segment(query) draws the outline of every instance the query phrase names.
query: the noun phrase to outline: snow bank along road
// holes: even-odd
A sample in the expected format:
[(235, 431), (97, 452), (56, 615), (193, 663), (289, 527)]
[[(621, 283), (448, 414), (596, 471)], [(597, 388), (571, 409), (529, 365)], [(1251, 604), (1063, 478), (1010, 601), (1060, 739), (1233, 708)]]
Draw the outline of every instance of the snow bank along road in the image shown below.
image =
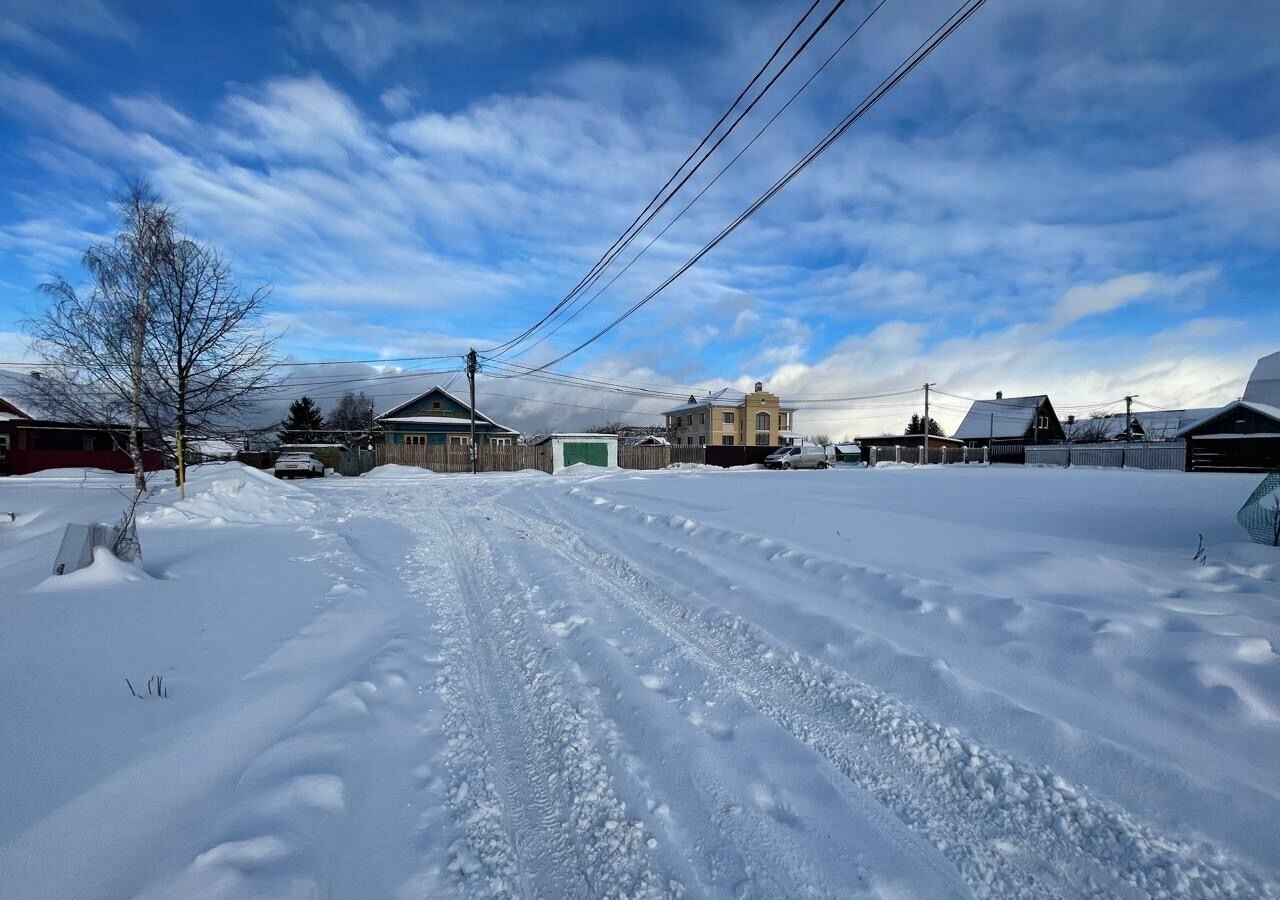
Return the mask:
[[(0, 705), (0, 897), (1275, 897), (1280, 895), (1280, 563), (1273, 551), (1241, 543), (1231, 515), (1254, 481), (1248, 477), (1011, 468), (886, 469), (791, 473), (681, 471), (576, 475), (441, 476), (394, 468), (295, 487), (234, 466), (199, 470), (190, 500), (153, 497), (142, 528), (146, 570), (100, 563), (72, 577), (44, 580), (62, 521), (107, 517), (117, 500), (111, 476), (56, 475), (0, 481), (0, 511), (18, 510), (0, 545), (0, 671), (7, 687)], [(136, 701), (123, 686), (164, 673), (170, 698)], [(1202, 533), (1208, 562), (1191, 560)]]

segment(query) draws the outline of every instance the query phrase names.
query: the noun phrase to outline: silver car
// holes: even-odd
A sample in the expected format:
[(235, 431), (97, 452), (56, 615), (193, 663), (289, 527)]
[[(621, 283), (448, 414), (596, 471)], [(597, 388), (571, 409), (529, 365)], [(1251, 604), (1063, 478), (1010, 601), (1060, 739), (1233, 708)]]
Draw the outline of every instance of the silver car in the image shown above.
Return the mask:
[(274, 466), (274, 473), (277, 478), (318, 477), (323, 477), (325, 472), (324, 464), (310, 453), (300, 452), (286, 452), (279, 455)]

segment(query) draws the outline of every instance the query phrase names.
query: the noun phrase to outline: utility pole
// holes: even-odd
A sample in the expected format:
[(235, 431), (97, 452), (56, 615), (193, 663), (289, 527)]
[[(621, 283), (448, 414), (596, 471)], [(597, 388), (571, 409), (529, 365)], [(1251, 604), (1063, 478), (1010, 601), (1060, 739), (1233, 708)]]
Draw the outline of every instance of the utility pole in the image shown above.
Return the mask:
[(924, 389), (924, 409), (923, 438), (923, 464), (927, 465), (929, 461), (928, 453), (929, 449), (929, 433), (930, 429), (929, 404), (929, 389), (935, 383), (925, 383), (923, 387)]
[(470, 393), (470, 444), (469, 448), (471, 464), (471, 470), (473, 474), (478, 474), (478, 458), (476, 444), (476, 421), (475, 378), (478, 367), (477, 354), (473, 347), (466, 356), (466, 373), (468, 378)]
[(1126, 405), (1126, 415), (1125, 442), (1132, 442), (1132, 417), (1131, 408), (1132, 400), (1139, 395), (1126, 395), (1125, 399)]

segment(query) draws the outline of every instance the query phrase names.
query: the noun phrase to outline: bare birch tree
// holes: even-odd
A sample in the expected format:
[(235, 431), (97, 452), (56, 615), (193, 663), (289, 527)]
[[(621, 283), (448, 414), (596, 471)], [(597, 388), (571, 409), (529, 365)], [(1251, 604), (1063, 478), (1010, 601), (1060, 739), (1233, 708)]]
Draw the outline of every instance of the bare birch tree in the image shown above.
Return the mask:
[(238, 417), (251, 411), (271, 384), (274, 340), (263, 332), (261, 322), (269, 289), (266, 285), (244, 294), (233, 278), (228, 262), (217, 250), (185, 237), (172, 241), (161, 262), (153, 298), (150, 335), (146, 343), (146, 406), (162, 418), (175, 439), (177, 484), (185, 498), (186, 460), (192, 434), (207, 436), (231, 424)]
[(34, 387), (42, 404), (73, 421), (111, 426), (128, 419), (128, 450), (133, 468), (136, 494), (147, 490), (141, 433), (146, 414), (144, 406), (146, 348), (157, 274), (173, 240), (174, 216), (145, 181), (134, 181), (116, 202), (121, 228), (112, 241), (92, 245), (81, 259), (91, 283), (88, 291), (80, 295), (68, 280), (60, 277), (40, 287), (53, 303), (44, 313), (24, 323), (38, 353), (52, 365)]

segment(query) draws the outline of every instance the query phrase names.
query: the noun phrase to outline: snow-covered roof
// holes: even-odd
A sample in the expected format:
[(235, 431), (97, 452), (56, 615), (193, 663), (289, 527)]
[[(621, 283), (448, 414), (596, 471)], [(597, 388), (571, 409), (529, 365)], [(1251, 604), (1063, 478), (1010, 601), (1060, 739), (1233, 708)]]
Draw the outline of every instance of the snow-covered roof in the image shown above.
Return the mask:
[[(395, 406), (375, 418), (380, 422), (390, 422), (412, 424), (434, 424), (460, 421), (469, 422), (469, 418), (460, 419), (456, 416), (441, 415), (437, 416), (420, 416), (398, 417), (392, 415), (397, 411), (404, 408), (433, 393), (439, 392), (464, 409), (471, 410), (470, 405), (440, 386), (436, 385)], [(518, 431), (502, 425), (476, 410), (475, 414), (477, 421), (481, 421), (514, 435), (519, 435)]]
[(530, 442), (534, 444), (545, 443), (554, 439), (561, 439), (584, 440), (591, 439), (616, 441), (619, 437), (615, 434), (599, 433), (552, 433), (541, 437)]
[[(429, 424), (442, 423), (456, 423), (469, 425), (469, 418), (464, 416), (441, 414), (437, 415), (391, 416), (380, 417), (379, 422)], [(485, 417), (477, 412), (477, 422), (485, 424), (493, 424)]]
[(1022, 437), (1032, 425), (1036, 411), (1043, 401), (1047, 399), (1047, 395), (1028, 396), (975, 401), (953, 436), (960, 440), (985, 438), (989, 437), (1006, 438)]
[[(741, 407), (745, 402), (748, 395), (742, 391), (730, 388), (724, 388), (700, 397), (695, 397), (693, 402), (688, 402), (664, 411), (661, 415), (675, 415), (711, 406), (720, 406), (736, 408)], [(795, 407), (780, 398), (779, 402), (781, 411), (794, 411)]]
[(50, 421), (60, 418), (54, 411), (45, 407), (40, 401), (37, 380), (30, 373), (0, 370), (0, 398), (17, 410), (25, 418)]
[(834, 445), (837, 451), (844, 454), (851, 454), (860, 453), (860, 449), (859, 445), (850, 443), (838, 443)]
[[(1280, 406), (1245, 400), (1237, 400), (1211, 412), (1203, 417), (1181, 428), (1176, 436), (1181, 437), (1208, 421), (1220, 415), (1238, 408), (1246, 408), (1280, 423)], [(1243, 435), (1231, 435), (1238, 437)]]
[[(1135, 434), (1148, 440), (1169, 440), (1174, 438), (1182, 428), (1204, 419), (1217, 412), (1219, 408), (1194, 408), (1188, 409), (1133, 412), (1132, 417), (1140, 427), (1141, 434), (1135, 428)], [(1078, 418), (1074, 423), (1062, 423), (1068, 440), (1073, 439), (1073, 435), (1084, 430), (1101, 440), (1112, 440), (1120, 437), (1126, 431), (1125, 417), (1122, 413), (1095, 417)]]
[(1260, 358), (1252, 372), (1243, 395), (1245, 401), (1263, 404), (1274, 407), (1280, 407), (1280, 351)]
[(643, 446), (647, 445), (660, 446), (666, 446), (670, 444), (667, 438), (655, 435), (644, 435), (628, 437), (622, 440), (623, 445), (628, 446)]

